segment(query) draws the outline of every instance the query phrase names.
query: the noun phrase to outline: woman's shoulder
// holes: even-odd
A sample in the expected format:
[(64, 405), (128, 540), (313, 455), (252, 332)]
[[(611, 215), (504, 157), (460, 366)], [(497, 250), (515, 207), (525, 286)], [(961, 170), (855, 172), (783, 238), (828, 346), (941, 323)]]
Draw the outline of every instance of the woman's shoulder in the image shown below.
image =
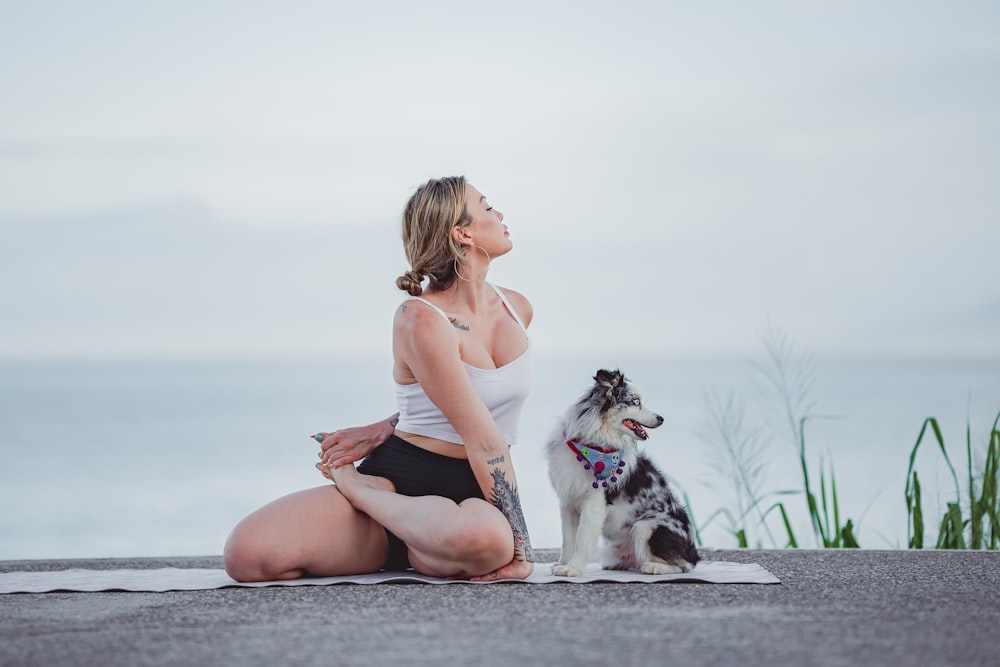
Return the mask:
[(422, 297), (410, 297), (401, 302), (397, 307), (394, 320), (398, 324), (412, 325), (418, 322), (439, 321), (446, 324), (448, 318), (441, 308), (429, 300)]
[(517, 313), (526, 328), (530, 324), (533, 317), (533, 307), (530, 301), (524, 295), (517, 291), (497, 285), (496, 287), (500, 290)]
[(457, 348), (459, 340), (453, 327), (444, 313), (429, 301), (418, 299), (406, 299), (397, 307), (393, 322), (393, 335), (394, 347), (397, 351), (406, 350), (424, 355), (432, 354)]

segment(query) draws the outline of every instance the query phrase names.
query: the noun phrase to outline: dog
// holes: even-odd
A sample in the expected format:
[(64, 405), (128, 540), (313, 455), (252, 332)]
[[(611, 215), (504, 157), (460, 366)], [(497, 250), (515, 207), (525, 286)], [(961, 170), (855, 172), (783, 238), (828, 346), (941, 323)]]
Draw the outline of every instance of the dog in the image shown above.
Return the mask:
[(606, 542), (602, 562), (603, 569), (633, 570), (648, 574), (682, 573), (691, 571), (699, 560), (692, 523), (685, 507), (677, 500), (664, 476), (649, 459), (638, 451), (636, 443), (649, 437), (647, 430), (659, 427), (665, 419), (644, 406), (641, 393), (621, 372), (601, 369), (594, 377), (594, 385), (570, 408), (546, 447), (550, 479), (561, 504), (562, 548), (559, 562), (553, 568), (553, 574), (561, 576), (580, 576), (594, 556), (602, 534)]

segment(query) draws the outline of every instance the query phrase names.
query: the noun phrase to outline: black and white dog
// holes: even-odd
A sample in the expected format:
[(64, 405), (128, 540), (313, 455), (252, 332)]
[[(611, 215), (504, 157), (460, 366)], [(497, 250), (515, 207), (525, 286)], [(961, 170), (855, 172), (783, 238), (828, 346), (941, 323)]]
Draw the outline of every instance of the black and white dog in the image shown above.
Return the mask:
[(555, 575), (576, 576), (582, 574), (593, 557), (602, 533), (607, 543), (601, 565), (606, 569), (634, 570), (649, 574), (690, 572), (699, 560), (690, 519), (686, 510), (676, 499), (663, 475), (648, 458), (637, 451), (636, 441), (649, 438), (646, 429), (660, 427), (664, 418), (644, 407), (641, 394), (619, 371), (599, 370), (594, 378), (595, 384), (567, 413), (561, 425), (547, 445), (549, 473), (561, 506), (562, 548), (560, 560), (552, 569)]

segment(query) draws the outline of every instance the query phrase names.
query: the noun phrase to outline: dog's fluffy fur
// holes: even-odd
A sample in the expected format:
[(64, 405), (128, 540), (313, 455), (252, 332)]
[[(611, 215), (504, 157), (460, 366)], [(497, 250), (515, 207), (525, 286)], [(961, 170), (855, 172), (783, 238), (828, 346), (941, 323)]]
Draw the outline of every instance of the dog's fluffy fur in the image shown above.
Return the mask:
[[(562, 548), (560, 561), (553, 569), (555, 575), (577, 576), (583, 573), (588, 562), (594, 557), (601, 535), (607, 540), (601, 561), (604, 568), (630, 570), (653, 574), (689, 572), (699, 560), (690, 519), (686, 510), (674, 496), (664, 476), (647, 457), (637, 451), (636, 441), (648, 439), (647, 429), (659, 427), (664, 418), (644, 407), (640, 392), (618, 371), (599, 370), (594, 378), (595, 384), (567, 413), (562, 423), (547, 445), (549, 473), (561, 506)], [(620, 450), (624, 466), (616, 481), (594, 488), (595, 477), (567, 444), (567, 440), (574, 440), (585, 446)]]

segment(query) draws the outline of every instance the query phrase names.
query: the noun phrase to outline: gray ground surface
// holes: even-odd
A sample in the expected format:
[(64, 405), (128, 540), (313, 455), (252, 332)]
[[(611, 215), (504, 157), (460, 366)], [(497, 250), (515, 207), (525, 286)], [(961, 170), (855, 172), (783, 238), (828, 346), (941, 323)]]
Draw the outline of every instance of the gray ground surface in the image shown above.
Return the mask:
[[(49, 593), (0, 596), (0, 665), (336, 665), (374, 667), (385, 665), (687, 665), (1000, 665), (1000, 553), (867, 551), (705, 551), (707, 559), (760, 563), (783, 580), (781, 585), (643, 584), (461, 585), (435, 586), (417, 584), (241, 589), (161, 593)], [(87, 568), (218, 567), (220, 558), (195, 558), (0, 562), (0, 571)], [(543, 559), (553, 561), (558, 554), (544, 550)]]

